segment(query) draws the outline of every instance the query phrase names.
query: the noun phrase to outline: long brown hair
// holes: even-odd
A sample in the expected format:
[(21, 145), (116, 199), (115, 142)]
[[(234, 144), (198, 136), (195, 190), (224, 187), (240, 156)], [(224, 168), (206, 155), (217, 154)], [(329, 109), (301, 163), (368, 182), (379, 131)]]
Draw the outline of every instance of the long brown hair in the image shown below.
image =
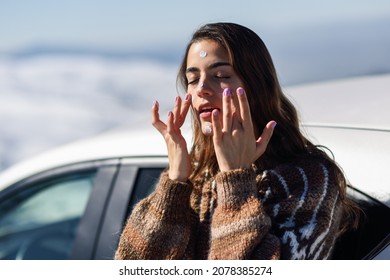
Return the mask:
[[(253, 31), (243, 26), (233, 23), (212, 23), (200, 27), (193, 35), (187, 47), (178, 75), (177, 80), (183, 88), (187, 89), (188, 82), (186, 77), (187, 55), (192, 44), (204, 40), (212, 40), (216, 42), (226, 50), (232, 66), (242, 82), (248, 98), (253, 123), (257, 134), (256, 138), (260, 136), (262, 129), (270, 120), (274, 120), (278, 123), (266, 151), (255, 164), (261, 168), (271, 168), (278, 164), (309, 156), (317, 157), (326, 161), (332, 166), (334, 174), (339, 181), (340, 191), (344, 206), (352, 220), (356, 213), (353, 203), (346, 198), (346, 181), (341, 170), (333, 160), (322, 150), (313, 144), (301, 133), (298, 114), (295, 108), (282, 91), (271, 56), (261, 38)], [(214, 176), (218, 171), (218, 166), (211, 137), (203, 135), (196, 117), (193, 116), (194, 139), (190, 155), (194, 162), (194, 169), (191, 179), (196, 181), (202, 179), (207, 174)]]

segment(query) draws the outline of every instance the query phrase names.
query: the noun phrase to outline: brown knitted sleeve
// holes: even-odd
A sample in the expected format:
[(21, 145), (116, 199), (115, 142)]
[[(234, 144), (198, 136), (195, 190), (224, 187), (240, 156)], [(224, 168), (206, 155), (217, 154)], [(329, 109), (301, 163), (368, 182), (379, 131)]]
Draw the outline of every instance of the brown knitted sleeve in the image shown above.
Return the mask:
[(192, 185), (189, 183), (182, 183), (170, 180), (167, 174), (163, 173), (155, 192), (138, 203), (132, 212), (121, 235), (118, 247), (115, 255), (115, 259), (179, 259), (186, 258), (185, 254), (193, 231), (193, 216), (190, 204), (190, 197), (192, 190)]
[[(259, 245), (264, 237), (267, 236), (267, 241), (274, 240), (268, 234), (271, 225), (269, 217), (265, 212), (259, 199), (255, 173), (252, 169), (246, 169), (244, 170), (236, 170), (221, 173), (216, 177), (217, 187), (217, 203), (213, 215), (211, 227), (211, 245), (209, 255), (209, 259), (249, 259), (254, 251)], [(262, 248), (268, 252), (263, 252), (264, 257), (273, 255), (278, 256), (279, 252), (279, 243), (268, 242)]]

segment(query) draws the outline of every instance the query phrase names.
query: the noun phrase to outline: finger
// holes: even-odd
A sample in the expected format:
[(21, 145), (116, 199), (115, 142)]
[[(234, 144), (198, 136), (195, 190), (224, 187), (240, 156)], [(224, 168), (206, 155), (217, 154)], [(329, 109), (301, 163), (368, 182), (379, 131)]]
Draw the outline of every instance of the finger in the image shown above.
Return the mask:
[(243, 88), (241, 88), (241, 87), (237, 89), (237, 94), (239, 102), (240, 111), (240, 115), (244, 129), (253, 128), (251, 116), (250, 109), (246, 94)]
[(214, 144), (215, 144), (219, 143), (221, 138), (222, 138), (222, 132), (220, 119), (219, 112), (216, 108), (212, 113), (212, 117), (213, 133)]
[(184, 101), (182, 105), (181, 111), (180, 114), (180, 121), (179, 125), (182, 126), (188, 113), (189, 109), (191, 105), (192, 97), (190, 94), (186, 94)]
[(181, 113), (181, 108), (182, 100), (180, 96), (177, 96), (175, 99), (175, 103), (173, 111), (173, 116), (174, 116), (173, 120), (174, 124), (179, 124), (180, 122), (180, 118), (181, 116), (180, 111)]
[(233, 117), (237, 119), (238, 123), (242, 123), (241, 114), (240, 112), (241, 110), (238, 98), (238, 94), (233, 94), (231, 95), (232, 103), (232, 111)]
[(165, 123), (164, 123), (160, 120), (159, 113), (159, 104), (156, 100), (153, 104), (152, 109), (152, 125), (162, 134), (164, 134), (166, 127)]
[(271, 138), (275, 127), (277, 123), (274, 121), (270, 121), (265, 127), (260, 137), (257, 139), (256, 144), (256, 159), (257, 159), (265, 152), (269, 142)]
[(167, 131), (170, 135), (171, 134), (175, 131), (174, 120), (174, 113), (171, 111), (168, 112), (167, 127)]
[(225, 131), (226, 132), (231, 130), (232, 121), (232, 117), (231, 98), (231, 93), (229, 88), (225, 88), (223, 92), (223, 131)]

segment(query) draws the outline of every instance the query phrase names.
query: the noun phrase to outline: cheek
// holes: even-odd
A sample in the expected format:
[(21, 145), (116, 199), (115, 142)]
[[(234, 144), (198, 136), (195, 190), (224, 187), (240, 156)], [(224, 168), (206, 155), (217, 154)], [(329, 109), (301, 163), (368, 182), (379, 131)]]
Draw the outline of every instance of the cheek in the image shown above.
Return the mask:
[(189, 86), (188, 85), (187, 90), (186, 92), (194, 96), (197, 92), (197, 88), (193, 86)]
[(191, 97), (191, 105), (196, 108), (197, 108), (198, 102), (199, 102), (199, 98), (195, 92), (187, 91), (189, 95), (190, 93)]

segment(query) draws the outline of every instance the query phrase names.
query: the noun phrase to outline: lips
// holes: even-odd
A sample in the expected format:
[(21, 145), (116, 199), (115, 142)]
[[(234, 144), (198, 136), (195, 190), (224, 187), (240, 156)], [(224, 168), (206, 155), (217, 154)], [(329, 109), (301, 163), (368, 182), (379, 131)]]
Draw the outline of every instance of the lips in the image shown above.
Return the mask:
[(204, 113), (211, 112), (215, 109), (217, 108), (209, 107), (211, 108), (202, 108), (204, 109), (200, 110), (200, 113)]
[(210, 118), (213, 110), (215, 109), (220, 110), (219, 108), (210, 106), (201, 106), (198, 111), (199, 113), (200, 118)]

